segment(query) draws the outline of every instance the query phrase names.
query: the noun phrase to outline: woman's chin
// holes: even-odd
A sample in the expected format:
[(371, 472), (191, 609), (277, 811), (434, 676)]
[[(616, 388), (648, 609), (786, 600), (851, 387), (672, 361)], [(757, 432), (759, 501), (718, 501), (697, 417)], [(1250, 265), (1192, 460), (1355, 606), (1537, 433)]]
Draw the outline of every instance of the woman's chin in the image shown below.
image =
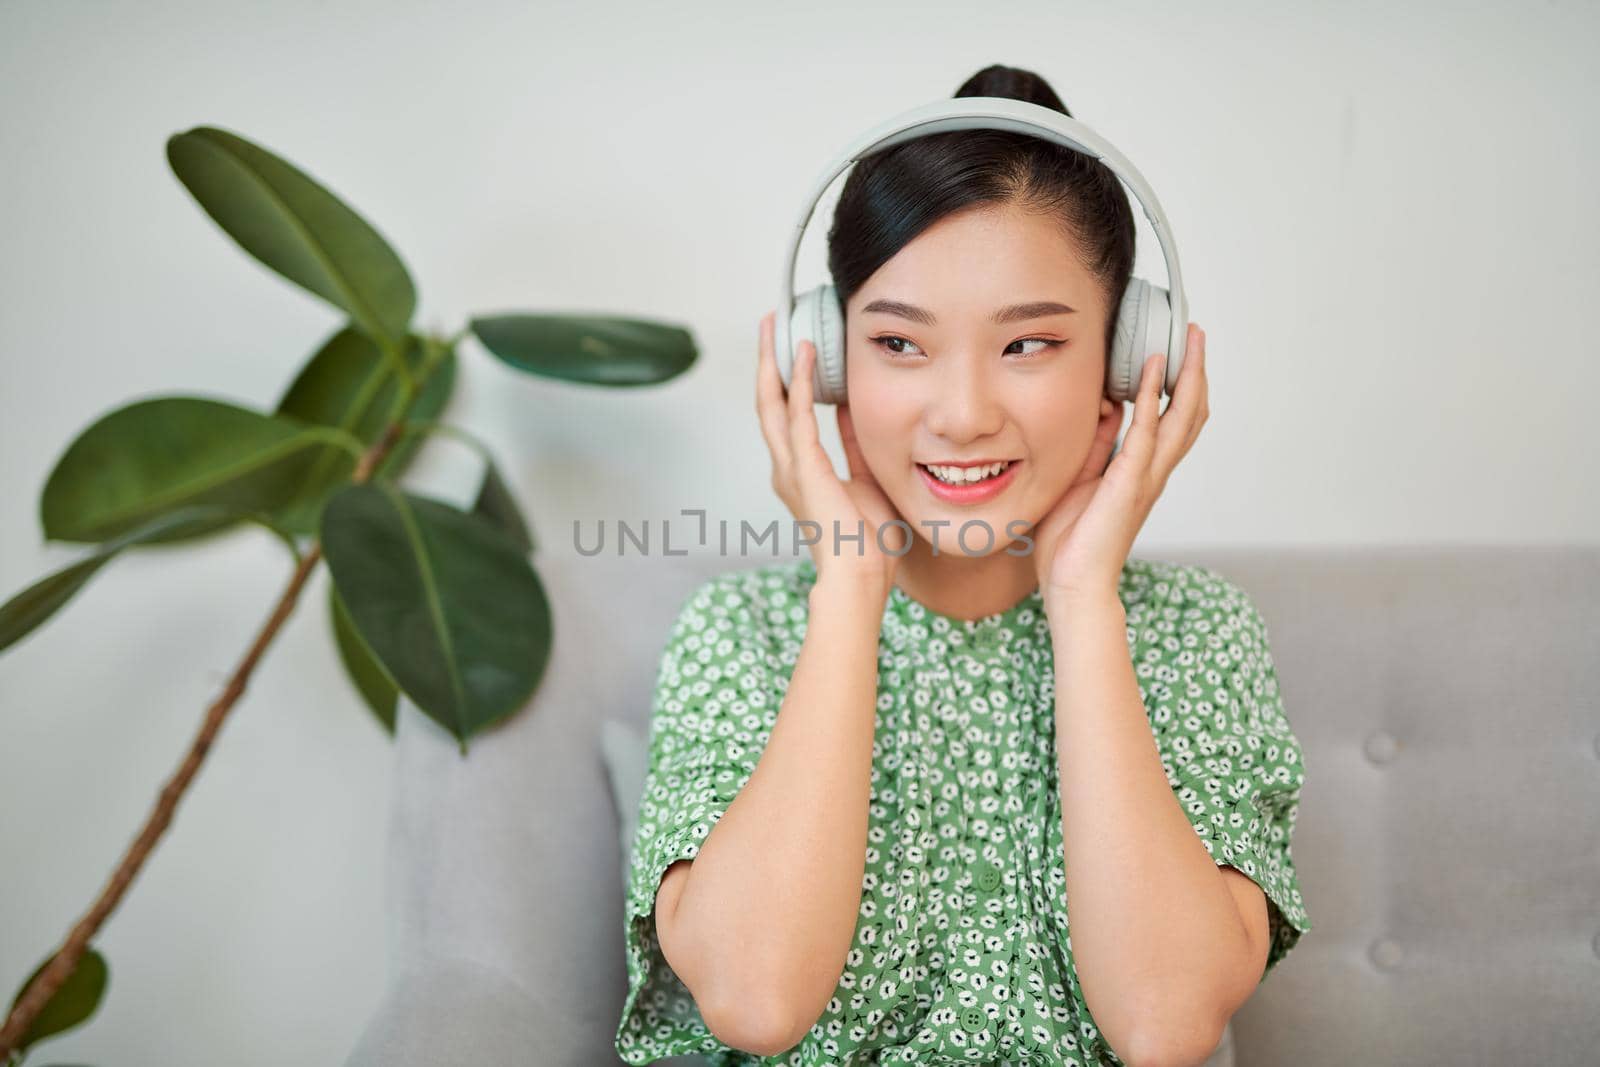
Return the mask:
[(973, 557), (994, 555), (1016, 542), (1028, 546), (1022, 539), (1031, 535), (1034, 521), (1027, 518), (1028, 511), (1014, 504), (1024, 496), (1021, 492), (1008, 492), (1001, 498), (977, 506), (946, 506), (937, 501), (919, 501), (916, 507), (895, 506), (900, 518), (910, 526), (914, 536), (925, 541), (940, 554), (960, 552)]

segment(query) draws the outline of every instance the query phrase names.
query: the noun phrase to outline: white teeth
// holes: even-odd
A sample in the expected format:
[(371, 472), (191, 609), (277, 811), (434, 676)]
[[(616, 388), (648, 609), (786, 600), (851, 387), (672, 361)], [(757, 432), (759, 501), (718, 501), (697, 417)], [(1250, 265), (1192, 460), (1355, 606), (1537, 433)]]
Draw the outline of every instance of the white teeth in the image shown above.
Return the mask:
[(938, 465), (923, 465), (940, 481), (956, 485), (972, 484), (1003, 472), (1010, 465), (1008, 460), (984, 466), (964, 468)]

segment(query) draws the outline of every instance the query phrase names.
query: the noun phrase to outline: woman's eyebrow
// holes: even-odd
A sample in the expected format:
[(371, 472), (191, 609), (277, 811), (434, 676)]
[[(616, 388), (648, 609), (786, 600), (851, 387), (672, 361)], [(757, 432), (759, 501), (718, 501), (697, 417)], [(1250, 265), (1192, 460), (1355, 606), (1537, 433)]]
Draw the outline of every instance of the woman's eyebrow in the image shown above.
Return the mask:
[[(995, 325), (1034, 319), (1057, 314), (1076, 313), (1076, 308), (1055, 301), (1037, 301), (1007, 306), (997, 310), (991, 318)], [(930, 326), (936, 325), (936, 317), (927, 310), (905, 302), (884, 298), (872, 301), (862, 308), (862, 312), (880, 312), (894, 315)]]

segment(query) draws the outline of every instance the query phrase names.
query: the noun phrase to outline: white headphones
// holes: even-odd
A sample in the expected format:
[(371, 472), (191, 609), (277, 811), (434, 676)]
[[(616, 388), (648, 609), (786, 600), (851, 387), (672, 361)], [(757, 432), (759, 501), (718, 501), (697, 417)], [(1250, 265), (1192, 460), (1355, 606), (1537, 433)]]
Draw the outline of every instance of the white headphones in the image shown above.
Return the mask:
[(775, 319), (775, 352), (785, 388), (790, 384), (798, 340), (811, 339), (816, 349), (814, 391), (816, 403), (843, 404), (846, 392), (844, 315), (833, 286), (824, 282), (794, 299), (794, 273), (802, 236), (819, 199), (842, 170), (878, 149), (926, 135), (950, 130), (992, 128), (1026, 133), (1087, 154), (1105, 163), (1134, 193), (1153, 228), (1163, 250), (1170, 291), (1132, 277), (1120, 306), (1108, 359), (1106, 393), (1116, 401), (1134, 400), (1145, 356), (1163, 351), (1169, 354), (1163, 390), (1171, 395), (1181, 369), (1187, 330), (1187, 311), (1176, 248), (1158, 199), (1135, 167), (1111, 144), (1082, 123), (1050, 107), (1008, 98), (976, 96), (940, 100), (905, 112), (867, 131), (823, 170), (806, 202), (783, 260), (780, 302)]

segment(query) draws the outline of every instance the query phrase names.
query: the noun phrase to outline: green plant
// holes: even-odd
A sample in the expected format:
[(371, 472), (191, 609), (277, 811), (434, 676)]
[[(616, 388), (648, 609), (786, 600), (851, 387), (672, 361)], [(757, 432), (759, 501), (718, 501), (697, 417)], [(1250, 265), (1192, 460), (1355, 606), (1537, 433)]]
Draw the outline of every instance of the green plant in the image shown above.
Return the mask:
[[(698, 351), (689, 330), (669, 323), (601, 315), (506, 313), (477, 316), (448, 338), (412, 328), (416, 291), (403, 261), (369, 223), (306, 173), (259, 145), (217, 127), (197, 127), (169, 138), (166, 157), (177, 177), (214, 221), (254, 259), (343, 312), (348, 319), (314, 351), (270, 412), (203, 395), (141, 399), (105, 414), (74, 438), (49, 474), (39, 505), (45, 539), (94, 545), (82, 559), (34, 583), (0, 606), (0, 651), (10, 647), (55, 614), (106, 565), (123, 553), (211, 538), (248, 524), (264, 527), (285, 544), (296, 565), (273, 611), (203, 720), (195, 738), (96, 902), (22, 986), (0, 1033), (0, 1063), (15, 1063), (32, 1043), (89, 1019), (104, 993), (109, 967), (90, 944), (154, 847), (260, 657), (286, 620), (319, 557), (328, 559), (331, 631), (349, 678), (379, 723), (392, 733), (400, 693), (455, 736), (465, 755), (469, 737), (523, 707), (542, 679), (551, 649), (551, 612), (532, 560), (538, 545), (492, 455), (476, 436), (440, 420), (453, 391), (457, 347), (469, 333), (493, 356), (529, 374), (589, 385), (640, 386), (666, 381), (692, 366)], [(485, 463), (474, 506), (467, 511), (405, 489), (398, 482), (426, 437), (438, 431), (476, 449)]]

